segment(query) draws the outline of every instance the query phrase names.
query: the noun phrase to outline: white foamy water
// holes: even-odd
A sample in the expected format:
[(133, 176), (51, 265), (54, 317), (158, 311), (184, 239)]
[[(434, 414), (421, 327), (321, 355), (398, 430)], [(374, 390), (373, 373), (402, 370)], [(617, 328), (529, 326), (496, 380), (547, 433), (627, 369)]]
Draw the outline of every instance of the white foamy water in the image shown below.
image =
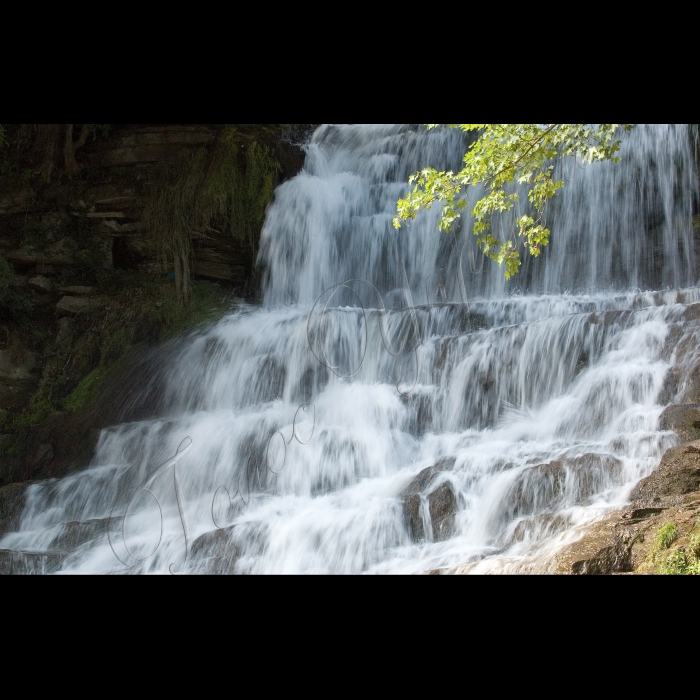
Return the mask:
[[(408, 175), (423, 165), (457, 169), (465, 144), (459, 132), (395, 125), (325, 126), (312, 137), (304, 171), (278, 189), (262, 234), (260, 261), (266, 270), (263, 307), (243, 307), (209, 329), (179, 341), (155, 385), (134, 390), (136, 403), (158, 392), (157, 418), (104, 429), (91, 467), (81, 474), (32, 486), (19, 531), (4, 536), (0, 548), (35, 552), (66, 551), (60, 571), (73, 573), (206, 572), (224, 553), (235, 573), (406, 573), (478, 561), (477, 571), (514, 570), (577, 526), (625, 502), (635, 482), (652, 471), (676, 436), (658, 431), (666, 372), (674, 361), (674, 342), (689, 330), (682, 316), (686, 304), (698, 302), (691, 223), (694, 180), (687, 128), (640, 125), (623, 145), (622, 162), (581, 168), (574, 162), (559, 166), (569, 183), (548, 214), (553, 234), (550, 249), (538, 260), (526, 260), (520, 276), (506, 285), (501, 270), (476, 254), (467, 216), (453, 236), (437, 233), (437, 209), (396, 232), (391, 225), (397, 199), (406, 192)], [(446, 483), (457, 506), (450, 538), (434, 542), (426, 492), (421, 507), (425, 540), (414, 541), (404, 515), (402, 492), (422, 470), (445, 458), (454, 467), (436, 473), (430, 491)], [(116, 496), (141, 483), (188, 438), (192, 444), (145, 489), (137, 490), (122, 532), (127, 499)], [(202, 546), (221, 525), (224, 544)], [(112, 547), (105, 533), (111, 512)], [(179, 478), (180, 509), (172, 479)]]

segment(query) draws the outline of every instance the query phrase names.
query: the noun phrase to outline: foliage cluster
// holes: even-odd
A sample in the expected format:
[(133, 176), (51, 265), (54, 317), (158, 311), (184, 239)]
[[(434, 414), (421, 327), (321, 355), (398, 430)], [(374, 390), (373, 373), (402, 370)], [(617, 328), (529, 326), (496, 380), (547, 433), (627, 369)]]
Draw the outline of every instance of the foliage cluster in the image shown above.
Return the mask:
[(657, 571), (664, 575), (700, 575), (700, 523), (696, 528), (686, 545), (673, 548), (669, 551), (672, 546), (679, 538), (678, 528), (672, 523), (666, 523), (659, 530), (647, 556), (645, 568)]
[[(554, 178), (555, 159), (566, 157), (578, 158), (585, 163), (608, 160), (618, 162), (620, 127), (629, 131), (633, 125), (604, 124), (595, 126), (582, 124), (451, 124), (446, 126), (468, 132), (477, 132), (478, 136), (465, 155), (463, 169), (457, 173), (427, 167), (411, 176), (409, 182), (414, 189), (398, 202), (394, 226), (399, 229), (404, 221), (415, 219), (420, 210), (429, 209), (437, 201), (442, 207), (439, 229), (449, 231), (468, 205), (468, 199), (460, 195), (469, 186), (484, 184), (484, 194), (475, 203), (471, 213), (474, 219), (473, 232), (483, 253), (505, 267), (506, 279), (517, 273), (521, 263), (515, 240), (499, 241), (490, 230), (494, 215), (511, 213), (515, 230), (532, 256), (538, 256), (549, 241), (550, 232), (543, 223), (544, 206), (564, 184)], [(529, 206), (517, 207), (520, 197), (518, 185), (526, 189)], [(429, 124), (427, 128), (437, 128), (438, 124)]]

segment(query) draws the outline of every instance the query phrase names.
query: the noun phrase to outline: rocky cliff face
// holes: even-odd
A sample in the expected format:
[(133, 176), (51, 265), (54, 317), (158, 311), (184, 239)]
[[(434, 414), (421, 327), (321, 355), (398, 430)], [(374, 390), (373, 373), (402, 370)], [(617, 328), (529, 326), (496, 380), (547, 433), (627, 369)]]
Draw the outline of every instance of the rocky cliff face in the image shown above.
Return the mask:
[[(0, 248), (21, 276), (37, 275), (37, 266), (61, 269), (77, 262), (67, 248), (69, 242), (61, 234), (76, 225), (67, 215), (82, 219), (80, 225), (101, 241), (101, 264), (107, 268), (134, 270), (151, 270), (155, 262), (155, 251), (141, 218), (149, 186), (159, 174), (158, 165), (176, 159), (184, 150), (211, 147), (224, 125), (115, 125), (106, 138), (94, 138), (79, 152), (82, 170), (72, 178), (58, 176), (54, 182), (47, 185), (31, 175), (30, 169), (8, 163), (4, 170), (15, 177), (4, 177), (0, 184)], [(195, 278), (216, 280), (240, 289), (250, 283), (255, 250), (238, 246), (224, 232), (208, 231), (195, 236), (193, 267)], [(303, 164), (303, 152), (295, 140), (304, 138), (303, 129), (280, 129), (280, 125), (238, 125), (237, 139), (242, 152), (255, 141), (272, 147), (280, 165), (280, 181), (296, 174)]]
[[(144, 224), (143, 213), (153, 185), (165, 166), (192, 149), (212, 149), (227, 125), (162, 124), (111, 125), (107, 134), (96, 132), (75, 155), (80, 170), (73, 174), (61, 169), (60, 152), (49, 182), (41, 171), (41, 156), (31, 144), (36, 125), (8, 125), (9, 144), (0, 153), (0, 263), (6, 267), (0, 269), (0, 485), (32, 478), (54, 476), (84, 466), (107, 414), (97, 415), (90, 409), (106, 378), (136, 362), (146, 345), (155, 343), (228, 308), (237, 296), (254, 300), (259, 290), (254, 258), (259, 230), (253, 231), (246, 242), (234, 239), (229, 232), (212, 227), (192, 234), (191, 270), (195, 281), (193, 303), (184, 311), (174, 305), (172, 272), (161, 265), (151, 233)], [(313, 125), (235, 125), (235, 141), (241, 155), (241, 177), (246, 178), (246, 150), (257, 144), (267, 147), (276, 161), (276, 184), (296, 174), (303, 165), (302, 142)]]

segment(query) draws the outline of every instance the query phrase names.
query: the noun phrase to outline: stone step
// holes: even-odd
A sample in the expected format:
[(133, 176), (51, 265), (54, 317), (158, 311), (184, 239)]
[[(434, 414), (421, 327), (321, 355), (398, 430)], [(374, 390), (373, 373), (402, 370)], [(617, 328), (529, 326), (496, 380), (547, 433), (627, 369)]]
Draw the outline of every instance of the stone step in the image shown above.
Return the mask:
[(62, 553), (52, 552), (37, 552), (4, 550), (0, 550), (0, 575), (38, 575), (54, 573), (60, 569), (65, 559), (66, 555)]
[(93, 519), (85, 521), (73, 521), (62, 523), (50, 529), (56, 534), (51, 544), (52, 551), (63, 552), (71, 551), (87, 543), (106, 535), (111, 528), (113, 540), (121, 522), (121, 518), (116, 518)]

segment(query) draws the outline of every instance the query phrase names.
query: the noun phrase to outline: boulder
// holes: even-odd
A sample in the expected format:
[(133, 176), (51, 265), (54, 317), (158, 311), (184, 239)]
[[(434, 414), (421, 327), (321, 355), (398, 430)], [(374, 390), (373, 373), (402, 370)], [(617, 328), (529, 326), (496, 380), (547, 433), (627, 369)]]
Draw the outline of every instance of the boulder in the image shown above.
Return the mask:
[(458, 507), (457, 497), (452, 487), (449, 483), (443, 483), (434, 491), (428, 497), (428, 501), (432, 527), (433, 541), (444, 541), (450, 538), (454, 534), (455, 524), (455, 519)]
[(204, 533), (193, 542), (190, 556), (192, 560), (196, 561), (197, 569), (204, 573), (214, 575), (233, 575), (235, 566), (242, 553), (241, 549), (233, 542), (234, 526), (224, 528)]
[(92, 311), (95, 307), (94, 301), (86, 298), (69, 296), (65, 296), (56, 304), (56, 311), (58, 316), (73, 316)]
[(679, 497), (700, 489), (700, 440), (668, 450), (663, 456), (659, 468), (649, 476), (641, 480), (632, 492), (631, 497), (637, 507), (657, 502), (665, 497), (672, 496)]
[(583, 500), (608, 488), (612, 483), (617, 484), (622, 482), (623, 462), (610, 454), (588, 453), (575, 458), (564, 458), (562, 463), (573, 473), (575, 480), (576, 496), (577, 500)]
[[(455, 456), (440, 459), (435, 465), (423, 469), (410, 483), (402, 493), (404, 518), (412, 539), (417, 542), (426, 538), (423, 518), (421, 512), (421, 504), (424, 499), (428, 499), (428, 508), (433, 526), (433, 539), (440, 541), (451, 536), (454, 526), (454, 513), (456, 513), (456, 497), (448, 485), (444, 484), (435, 490), (435, 497), (429, 489), (439, 473), (453, 468), (456, 461)], [(450, 495), (441, 487), (447, 485)]]
[[(192, 573), (230, 575), (241, 572), (236, 567), (243, 554), (241, 543), (245, 541), (246, 555), (254, 557), (261, 555), (269, 544), (269, 526), (263, 523), (251, 521), (237, 525), (232, 525), (204, 533), (194, 540), (191, 547), (188, 567)], [(234, 518), (236, 514), (242, 512), (245, 507), (240, 499), (236, 499), (229, 517)]]
[(505, 500), (507, 507), (506, 516), (507, 520), (531, 515), (554, 508), (562, 499), (564, 492), (566, 480), (566, 472), (563, 462), (558, 459), (549, 463), (535, 465), (524, 470), (518, 475), (510, 488)]
[(534, 569), (535, 573), (587, 575), (623, 573), (632, 571), (634, 567), (632, 547), (638, 541), (637, 528), (628, 526), (627, 521), (623, 520), (621, 511), (616, 511), (598, 520), (575, 528), (571, 533), (573, 537), (552, 555), (547, 557)]
[(668, 406), (661, 415), (659, 424), (661, 430), (673, 430), (684, 441), (700, 440), (700, 404), (680, 404)]
[(42, 276), (36, 276), (28, 279), (27, 285), (32, 289), (43, 294), (47, 294), (51, 292), (53, 287), (51, 280), (46, 277)]
[(622, 537), (616, 536), (612, 544), (599, 549), (591, 558), (575, 561), (571, 566), (571, 575), (601, 575), (632, 571), (632, 547)]

